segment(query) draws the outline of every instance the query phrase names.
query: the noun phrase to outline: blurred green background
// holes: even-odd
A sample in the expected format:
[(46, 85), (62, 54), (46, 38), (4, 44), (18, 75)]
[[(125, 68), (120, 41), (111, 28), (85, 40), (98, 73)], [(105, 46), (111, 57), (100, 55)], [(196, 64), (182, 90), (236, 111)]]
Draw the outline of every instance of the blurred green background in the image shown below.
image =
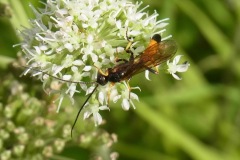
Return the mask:
[[(131, 86), (139, 86), (142, 91), (136, 91), (140, 98), (140, 102), (135, 102), (137, 109), (126, 112), (121, 109), (118, 104), (110, 104), (112, 108), (110, 113), (104, 112), (102, 116), (106, 119), (106, 124), (99, 127), (108, 132), (117, 134), (118, 138), (118, 142), (113, 145), (112, 150), (118, 152), (120, 160), (186, 160), (190, 159), (207, 160), (236, 160), (240, 159), (240, 57), (239, 53), (240, 49), (240, 0), (196, 0), (192, 1), (188, 0), (155, 0), (149, 1), (145, 0), (142, 6), (149, 5), (149, 13), (153, 13), (155, 9), (159, 14), (159, 19), (170, 17), (169, 25), (167, 27), (167, 32), (172, 35), (179, 45), (179, 49), (177, 53), (184, 55), (183, 59), (189, 61), (191, 65), (189, 69), (186, 73), (180, 75), (183, 79), (180, 81), (175, 80), (170, 76), (161, 73), (158, 75), (150, 75), (151, 81), (144, 80), (138, 81), (144, 77), (144, 74), (140, 74), (134, 77), (130, 82)], [(5, 6), (1, 6), (0, 29), (1, 29), (0, 44), (0, 70), (2, 77), (7, 73), (12, 72), (7, 66), (10, 62), (14, 61), (20, 48), (11, 46), (20, 42), (19, 37), (15, 34), (21, 25), (28, 26), (28, 18), (33, 16), (29, 3), (36, 7), (44, 5), (35, 0), (0, 0), (0, 2), (9, 4), (10, 9), (10, 13), (6, 10)], [(91, 147), (82, 146), (75, 142), (68, 146), (59, 154), (70, 159), (86, 159), (92, 155)], [(75, 103), (77, 107), (82, 103), (82, 97), (80, 101)], [(34, 86), (42, 84), (35, 81)], [(80, 122), (76, 125), (81, 125)]]

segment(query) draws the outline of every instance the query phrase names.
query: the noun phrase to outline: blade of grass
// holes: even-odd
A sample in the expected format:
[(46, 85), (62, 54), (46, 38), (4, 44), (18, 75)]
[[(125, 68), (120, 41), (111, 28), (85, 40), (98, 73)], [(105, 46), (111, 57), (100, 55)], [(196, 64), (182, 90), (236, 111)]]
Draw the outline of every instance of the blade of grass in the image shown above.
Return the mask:
[(161, 133), (167, 138), (174, 142), (179, 146), (194, 159), (203, 160), (216, 160), (227, 159), (223, 157), (223, 154), (221, 154), (212, 148), (209, 147), (203, 144), (193, 137), (184, 131), (172, 122), (165, 117), (165, 116), (158, 113), (153, 110), (146, 104), (142, 102), (143, 103), (139, 103), (138, 107), (139, 108), (135, 110), (138, 115), (142, 118), (146, 120), (149, 124), (156, 128), (156, 130), (160, 133)]
[(6, 69), (9, 64), (15, 60), (16, 59), (10, 58), (12, 57), (8, 57), (1, 55), (0, 56), (1, 61), (0, 66), (1, 69)]
[[(227, 6), (226, 7), (226, 3), (222, 1), (208, 1), (208, 3), (207, 3), (204, 1), (202, 1), (202, 3), (206, 8), (208, 13), (210, 13), (212, 18), (215, 18), (213, 19), (217, 22), (216, 26), (217, 24), (225, 27), (228, 28), (231, 26), (232, 27), (234, 23), (234, 18), (231, 14)], [(214, 10), (213, 8), (214, 5)], [(223, 20), (224, 18), (224, 22)]]
[(148, 160), (146, 159), (153, 160), (177, 160), (176, 158), (166, 155), (162, 154), (158, 151), (148, 150), (150, 149), (144, 148), (130, 144), (126, 143), (119, 142), (113, 147), (120, 152), (120, 155), (124, 155), (134, 159), (139, 159)]
[(10, 6), (11, 10), (11, 15), (12, 17), (10, 19), (11, 25), (12, 23), (13, 28), (18, 29), (22, 26), (29, 27), (30, 25), (28, 19), (28, 17), (22, 5), (21, 1), (11, 0), (2, 0), (2, 3), (4, 3)]
[(187, 0), (181, 1), (179, 1), (175, 0), (175, 2), (184, 13), (189, 16), (192, 20), (198, 27), (202, 33), (212, 46), (217, 53), (218, 53), (221, 58), (222, 62), (227, 63), (225, 62), (229, 62), (233, 53), (233, 46), (228, 39), (220, 29), (208, 18), (206, 14), (199, 9), (194, 3), (195, 2)]

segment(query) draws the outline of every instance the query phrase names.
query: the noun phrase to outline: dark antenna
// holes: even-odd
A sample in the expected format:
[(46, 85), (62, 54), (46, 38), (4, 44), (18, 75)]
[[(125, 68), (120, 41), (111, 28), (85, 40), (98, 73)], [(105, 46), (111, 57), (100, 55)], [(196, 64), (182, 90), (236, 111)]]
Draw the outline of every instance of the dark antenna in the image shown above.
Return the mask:
[(84, 102), (80, 109), (79, 110), (76, 117), (71, 129), (71, 139), (72, 137), (72, 133), (75, 126), (78, 118), (82, 110), (88, 101), (96, 90), (98, 88), (99, 84), (98, 85), (97, 81), (91, 82), (87, 82), (75, 81), (65, 80), (54, 76), (49, 74), (50, 73), (47, 73), (43, 71), (38, 70), (31, 67), (25, 66), (20, 66), (37, 72), (40, 72), (49, 76), (60, 81), (62, 81), (72, 83), (80, 83), (85, 84), (96, 83), (96, 85), (92, 92), (90, 94)]
[(40, 72), (51, 77), (60, 81), (71, 83), (78, 83), (87, 84), (96, 83), (96, 81), (92, 82), (87, 82), (77, 81), (65, 80), (52, 75), (46, 72), (39, 70), (36, 69), (32, 67), (24, 66), (20, 66), (37, 72)]
[(79, 116), (81, 112), (85, 105), (93, 94), (96, 90), (98, 88), (99, 84), (96, 84), (95, 88), (94, 89), (87, 98), (79, 110), (76, 117), (71, 129), (71, 139), (72, 137), (72, 132), (76, 123)]

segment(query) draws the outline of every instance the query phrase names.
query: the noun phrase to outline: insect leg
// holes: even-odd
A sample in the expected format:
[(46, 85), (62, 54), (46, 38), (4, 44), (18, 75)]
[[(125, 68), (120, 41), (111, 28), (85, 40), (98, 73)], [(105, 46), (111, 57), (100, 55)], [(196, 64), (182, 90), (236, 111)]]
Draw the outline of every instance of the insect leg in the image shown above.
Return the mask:
[(145, 65), (146, 70), (147, 70), (154, 74), (159, 74), (158, 68), (156, 66), (155, 69), (150, 68), (146, 66)]
[(117, 59), (116, 62), (121, 62), (122, 61), (126, 63), (129, 62), (125, 59)]
[(125, 49), (125, 50), (127, 53), (131, 53), (130, 54), (129, 62), (132, 62), (133, 64), (134, 60), (134, 55), (132, 51), (131, 52), (131, 47), (133, 43), (133, 40), (132, 42), (127, 34), (128, 32), (128, 27), (126, 30), (126, 37), (128, 41), (128, 43)]
[(115, 60), (115, 62), (121, 62), (122, 61), (126, 63), (129, 62), (125, 59), (119, 59), (118, 57), (118, 53), (119, 53), (116, 47), (116, 52), (117, 54)]
[(133, 40), (132, 42), (127, 34), (128, 30), (128, 27), (126, 30), (126, 38), (128, 41), (128, 43), (125, 49), (126, 51), (130, 50), (131, 45), (132, 47), (133, 42)]
[(101, 69), (94, 65), (95, 69), (96, 67), (98, 71), (101, 75), (108, 76), (109, 72), (108, 74), (108, 71), (105, 72), (101, 70)]
[[(127, 34), (128, 32), (128, 27), (126, 30), (126, 38), (128, 41), (128, 43), (126, 47), (125, 46), (125, 51), (128, 53), (130, 53), (130, 56), (129, 61), (125, 59), (119, 59), (117, 58), (118, 56), (115, 58), (116, 63), (117, 62), (121, 62), (122, 61), (126, 63), (130, 61), (133, 62), (134, 58), (134, 57), (133, 53), (130, 49), (133, 43), (133, 41), (131, 41)], [(116, 47), (116, 51), (117, 55), (118, 55), (118, 52)]]
[(133, 53), (130, 48), (131, 48), (131, 47), (133, 43), (132, 39), (131, 41), (130, 39), (127, 33), (128, 33), (128, 27), (126, 30), (126, 38), (128, 41), (128, 43), (125, 49), (126, 52), (132, 54), (130, 56), (130, 60), (134, 59)]
[(134, 54), (133, 53), (130, 49), (125, 52), (130, 53), (129, 63), (130, 62), (132, 62), (133, 64), (134, 60)]
[[(128, 42), (127, 47), (126, 45), (125, 50), (128, 54), (129, 53), (128, 50), (129, 52), (131, 45), (132, 47), (133, 41), (131, 41), (127, 34), (128, 30), (128, 27), (126, 30), (126, 38)], [(116, 47), (116, 52), (118, 56), (118, 52)]]

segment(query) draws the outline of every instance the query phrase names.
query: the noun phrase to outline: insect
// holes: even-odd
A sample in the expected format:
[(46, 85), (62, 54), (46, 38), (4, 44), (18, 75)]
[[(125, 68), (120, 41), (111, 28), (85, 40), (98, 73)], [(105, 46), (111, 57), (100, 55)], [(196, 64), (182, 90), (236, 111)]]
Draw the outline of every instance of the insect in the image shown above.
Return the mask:
[[(96, 85), (92, 92), (89, 95), (79, 110), (76, 117), (71, 129), (71, 138), (72, 136), (72, 132), (79, 116), (82, 110), (95, 91), (96, 91), (99, 85), (105, 86), (109, 81), (113, 84), (118, 82), (122, 82), (123, 81), (128, 80), (133, 76), (137, 74), (146, 70), (158, 75), (158, 71), (154, 69), (153, 68), (165, 62), (171, 58), (176, 52), (177, 50), (177, 46), (175, 41), (173, 40), (167, 40), (161, 41), (161, 37), (159, 34), (155, 34), (151, 39), (146, 49), (141, 53), (138, 56), (134, 57), (133, 53), (130, 49), (131, 43), (129, 40), (129, 45), (125, 48), (126, 52), (130, 54), (130, 56), (129, 60), (123, 59), (117, 59), (116, 62), (123, 62), (111, 68), (108, 68), (105, 73), (102, 70), (98, 69), (97, 80), (94, 82), (87, 82), (90, 83), (96, 83)], [(48, 74), (48, 73), (43, 72), (41, 73), (46, 74), (61, 81), (63, 81), (73, 83), (86, 83), (84, 82), (79, 82), (64, 80), (54, 76)]]

